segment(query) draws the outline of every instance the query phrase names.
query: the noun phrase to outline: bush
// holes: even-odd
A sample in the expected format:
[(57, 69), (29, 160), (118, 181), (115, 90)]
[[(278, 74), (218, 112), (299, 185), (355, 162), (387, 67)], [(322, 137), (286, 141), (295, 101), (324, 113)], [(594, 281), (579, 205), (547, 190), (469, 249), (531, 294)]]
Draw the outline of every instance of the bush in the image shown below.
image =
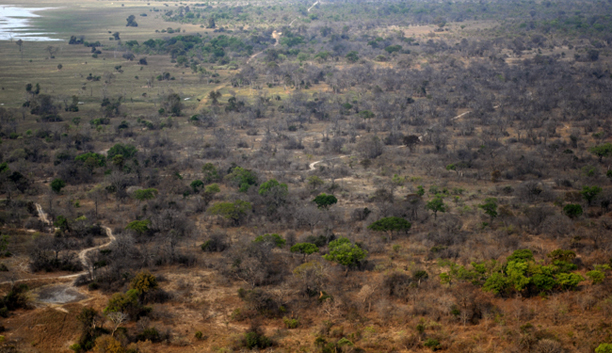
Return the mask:
[(282, 238), (279, 234), (265, 234), (263, 235), (257, 236), (253, 242), (258, 243), (270, 243), (279, 248), (281, 248), (286, 244), (286, 240)]
[(50, 186), (53, 192), (54, 191), (56, 193), (60, 193), (62, 188), (64, 188), (66, 185), (65, 181), (59, 178), (56, 178), (51, 182)]
[(299, 319), (295, 319), (284, 317), (283, 316), (283, 321), (287, 329), (294, 329), (298, 327), (299, 325)]
[(577, 204), (569, 204), (564, 206), (563, 211), (565, 215), (571, 218), (576, 218), (582, 215), (583, 214), (583, 210), (581, 205)]
[(273, 346), (273, 341), (269, 338), (265, 336), (259, 327), (253, 325), (243, 336), (241, 340), (241, 346), (250, 349), (256, 348), (260, 349), (264, 349)]
[(434, 351), (438, 350), (440, 348), (440, 344), (438, 340), (437, 339), (429, 338), (423, 344), (424, 346), (429, 348)]

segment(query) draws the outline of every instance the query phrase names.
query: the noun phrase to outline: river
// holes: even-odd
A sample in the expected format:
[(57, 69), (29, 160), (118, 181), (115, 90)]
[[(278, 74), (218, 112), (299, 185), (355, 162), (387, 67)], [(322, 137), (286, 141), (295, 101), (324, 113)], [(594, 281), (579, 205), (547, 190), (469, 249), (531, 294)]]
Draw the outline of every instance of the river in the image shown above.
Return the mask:
[(40, 28), (36, 27), (31, 20), (42, 16), (36, 13), (51, 9), (53, 8), (27, 8), (10, 5), (3, 5), (0, 9), (0, 40), (16, 40), (20, 39), (24, 41), (36, 41), (40, 42), (49, 41), (62, 41), (62, 39), (55, 38), (49, 37), (56, 33), (46, 32)]

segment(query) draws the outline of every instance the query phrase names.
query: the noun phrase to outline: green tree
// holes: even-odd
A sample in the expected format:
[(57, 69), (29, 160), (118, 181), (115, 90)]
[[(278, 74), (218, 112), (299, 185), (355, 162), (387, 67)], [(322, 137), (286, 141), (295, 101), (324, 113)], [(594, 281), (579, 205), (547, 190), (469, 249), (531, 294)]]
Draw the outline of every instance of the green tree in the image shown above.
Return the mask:
[(171, 115), (176, 116), (180, 116), (183, 108), (183, 104), (180, 96), (176, 93), (171, 93), (167, 95), (164, 101), (164, 107), (165, 111), (170, 113)]
[(567, 216), (571, 218), (575, 218), (579, 217), (583, 214), (583, 210), (581, 205), (577, 204), (569, 204), (564, 206), (563, 211)]
[(312, 175), (307, 178), (307, 183), (313, 190), (316, 189), (321, 186), (324, 185), (324, 181), (319, 177), (315, 175)]
[(271, 179), (261, 184), (258, 191), (259, 195), (263, 196), (267, 196), (271, 194), (279, 194), (283, 196), (286, 196), (288, 192), (288, 188), (287, 184), (283, 183), (279, 183), (276, 179)]
[(111, 147), (107, 153), (107, 159), (111, 159), (111, 160), (117, 155), (121, 155), (126, 159), (130, 159), (136, 156), (136, 155), (138, 151), (133, 145), (127, 144), (123, 144), (119, 143)]
[(590, 152), (599, 158), (599, 160), (601, 163), (603, 158), (608, 157), (612, 155), (612, 143), (606, 143), (600, 145), (594, 146), (590, 148), (589, 149), (589, 153)]
[(283, 238), (278, 234), (274, 233), (275, 234), (266, 234), (258, 236), (253, 240), (253, 242), (258, 243), (270, 243), (279, 248), (281, 248), (286, 244), (286, 240)]
[(594, 284), (602, 283), (604, 281), (605, 277), (605, 273), (601, 271), (597, 270), (593, 270), (588, 272), (587, 271), (586, 275), (592, 282)]
[(349, 63), (354, 63), (358, 61), (359, 59), (358, 52), (356, 51), (352, 51), (345, 55), (347, 61), (351, 62)]
[(442, 213), (446, 212), (446, 207), (441, 196), (436, 195), (434, 198), (426, 203), (426, 209), (431, 210), (434, 214), (434, 218), (437, 219), (437, 214), (438, 212), (442, 212)]
[(252, 170), (241, 168), (243, 167), (236, 166), (232, 170), (225, 178), (233, 182), (238, 185), (240, 192), (247, 192), (250, 186), (257, 185), (258, 181), (257, 175)]
[(198, 193), (205, 185), (203, 181), (198, 179), (199, 180), (193, 180), (195, 181), (191, 182), (190, 186), (192, 189), (194, 193)]
[(205, 184), (208, 184), (220, 180), (220, 176), (217, 168), (214, 164), (210, 163), (206, 163), (202, 168), (203, 177), (202, 180)]
[(147, 227), (151, 224), (149, 220), (136, 220), (131, 222), (127, 225), (125, 229), (134, 231), (135, 232), (141, 235), (149, 232), (150, 229)]
[(337, 203), (337, 198), (333, 195), (328, 195), (324, 193), (319, 194), (316, 198), (312, 201), (316, 203), (318, 208), (327, 209), (332, 205)]
[(336, 262), (348, 268), (352, 268), (356, 266), (368, 256), (368, 252), (357, 245), (352, 243), (348, 238), (342, 237), (329, 243), (328, 247), (329, 249), (329, 253), (323, 257), (327, 260)]
[(606, 343), (602, 343), (595, 349), (595, 353), (612, 353), (612, 344)]
[(411, 227), (411, 223), (404, 219), (399, 217), (385, 217), (374, 222), (367, 227), (369, 229), (374, 231), (383, 232), (387, 232), (391, 240), (393, 239), (393, 233), (403, 232), (407, 234)]
[(499, 201), (495, 198), (486, 198), (483, 204), (478, 205), (478, 207), (482, 209), (491, 219), (491, 222), (498, 215), (497, 210), (497, 206), (498, 208), (497, 201)]
[(251, 203), (246, 201), (241, 200), (237, 200), (234, 202), (220, 202), (213, 205), (208, 209), (208, 212), (213, 215), (218, 215), (222, 216), (227, 219), (232, 221), (236, 226), (247, 216), (247, 212), (251, 211), (252, 207)]
[(290, 248), (291, 253), (299, 253), (304, 255), (303, 260), (304, 262), (308, 255), (310, 255), (319, 251), (319, 249), (315, 244), (307, 243), (297, 243)]
[(133, 193), (134, 198), (140, 201), (150, 200), (155, 198), (158, 193), (158, 190), (154, 188), (150, 188), (146, 189), (141, 189), (134, 191), (134, 195)]
[(583, 188), (581, 192), (581, 194), (588, 204), (590, 206), (595, 198), (601, 193), (602, 189), (601, 187), (597, 186), (583, 186)]
[(59, 194), (61, 191), (66, 185), (65, 181), (59, 178), (57, 178), (53, 180), (50, 185), (51, 188), (54, 192)]

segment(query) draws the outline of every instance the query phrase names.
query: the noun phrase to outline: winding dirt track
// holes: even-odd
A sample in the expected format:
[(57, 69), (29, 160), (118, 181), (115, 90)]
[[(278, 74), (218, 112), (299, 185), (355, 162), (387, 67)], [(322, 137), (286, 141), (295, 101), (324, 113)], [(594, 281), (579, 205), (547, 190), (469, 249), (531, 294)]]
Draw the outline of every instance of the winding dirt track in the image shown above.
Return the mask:
[[(111, 245), (116, 239), (109, 227), (103, 226), (103, 230), (104, 229), (109, 240), (107, 243), (99, 245), (94, 247), (88, 248), (81, 250), (78, 254), (79, 259), (83, 267), (87, 269), (89, 266), (87, 262), (87, 254), (91, 251), (102, 249), (107, 247)], [(89, 272), (85, 270), (75, 274), (51, 277), (38, 278), (20, 279), (12, 281), (8, 281), (0, 282), (0, 284), (6, 284), (29, 281), (38, 280), (66, 279), (76, 278)], [(52, 226), (52, 224), (48, 218), (47, 214), (46, 214), (39, 203), (35, 203), (36, 210), (41, 221), (50, 226)], [(74, 287), (74, 281), (73, 284)]]

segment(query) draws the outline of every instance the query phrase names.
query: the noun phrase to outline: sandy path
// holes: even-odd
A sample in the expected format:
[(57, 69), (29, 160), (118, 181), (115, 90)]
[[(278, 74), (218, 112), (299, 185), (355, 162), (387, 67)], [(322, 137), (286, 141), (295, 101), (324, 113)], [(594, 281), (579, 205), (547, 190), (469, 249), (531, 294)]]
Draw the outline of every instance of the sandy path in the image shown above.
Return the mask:
[[(84, 249), (79, 252), (78, 256), (81, 263), (84, 268), (88, 268), (87, 259), (87, 255), (90, 251), (97, 250), (110, 246), (116, 239), (109, 227), (103, 226), (103, 230), (104, 229), (109, 240), (108, 242), (94, 247)], [(51, 277), (37, 278), (22, 279), (11, 281), (0, 282), (0, 284), (6, 284), (29, 281), (38, 280), (66, 279), (76, 278), (89, 272), (85, 270), (75, 274)], [(39, 218), (43, 222), (48, 225), (52, 225), (47, 215), (42, 208), (40, 204), (36, 203), (35, 206), (37, 210)]]

